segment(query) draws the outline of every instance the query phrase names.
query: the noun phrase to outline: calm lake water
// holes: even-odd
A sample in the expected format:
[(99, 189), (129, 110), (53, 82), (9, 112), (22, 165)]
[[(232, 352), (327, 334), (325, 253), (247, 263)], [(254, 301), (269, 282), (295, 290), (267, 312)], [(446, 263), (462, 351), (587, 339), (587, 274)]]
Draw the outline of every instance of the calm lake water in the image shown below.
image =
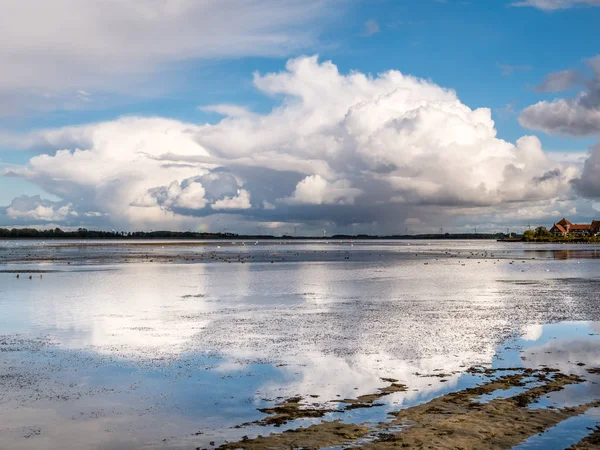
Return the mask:
[[(325, 408), (337, 400), (372, 393), (386, 384), (381, 377), (396, 378), (410, 389), (380, 399), (383, 406), (326, 415), (355, 423), (386, 421), (386, 413), (477, 383), (477, 377), (464, 372), (473, 365), (496, 367), (569, 367), (578, 360), (592, 367), (600, 367), (600, 247), (580, 245), (532, 245), (486, 241), (332, 242), (248, 242), (131, 244), (15, 241), (0, 242), (0, 449), (60, 449), (207, 448), (224, 442), (285, 429), (252, 425), (236, 427), (266, 417), (257, 410), (292, 396), (302, 396)], [(544, 400), (549, 405), (561, 406), (600, 399), (597, 384), (585, 383)], [(314, 423), (306, 419), (285, 425), (289, 428)], [(566, 443), (564, 435), (557, 431), (555, 442)], [(535, 439), (522, 448), (537, 448)], [(423, 376), (444, 373), (446, 377)]]

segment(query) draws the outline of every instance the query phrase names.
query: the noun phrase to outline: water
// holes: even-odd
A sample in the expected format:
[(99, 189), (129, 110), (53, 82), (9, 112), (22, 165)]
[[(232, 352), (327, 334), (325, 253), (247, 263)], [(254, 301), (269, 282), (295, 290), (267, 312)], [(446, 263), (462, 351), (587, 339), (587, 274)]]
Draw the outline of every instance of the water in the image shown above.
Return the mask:
[(592, 408), (582, 415), (570, 418), (562, 422), (558, 425), (550, 429), (546, 432), (533, 436), (520, 445), (514, 448), (516, 450), (562, 450), (578, 442), (589, 434), (591, 429), (600, 421), (600, 408)]
[[(383, 406), (326, 415), (326, 419), (376, 423), (386, 420), (387, 412), (428, 401), (437, 396), (481, 382), (481, 378), (463, 372), (472, 365), (495, 367), (538, 367), (542, 365), (585, 372), (586, 368), (600, 366), (598, 353), (600, 260), (597, 246), (531, 245), (485, 241), (459, 242), (331, 242), (213, 242), (116, 245), (91, 241), (86, 243), (10, 241), (0, 244), (0, 448), (120, 449), (131, 448), (200, 448), (286, 428), (236, 426), (265, 418), (257, 409), (298, 394), (319, 407), (336, 408), (340, 399), (370, 394), (387, 385), (381, 377), (396, 378), (409, 389), (379, 399)], [(543, 398), (537, 406), (580, 404), (600, 397), (592, 381)], [(292, 428), (319, 420), (304, 419), (285, 425)]]

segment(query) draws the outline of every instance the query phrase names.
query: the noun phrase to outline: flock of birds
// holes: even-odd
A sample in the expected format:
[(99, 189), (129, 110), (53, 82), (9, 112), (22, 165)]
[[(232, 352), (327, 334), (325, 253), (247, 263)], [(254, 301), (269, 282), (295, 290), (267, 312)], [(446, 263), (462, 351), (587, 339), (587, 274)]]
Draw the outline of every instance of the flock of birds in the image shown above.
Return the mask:
[[(167, 259), (161, 258), (161, 255), (154, 255), (146, 253), (136, 255), (144, 260), (151, 262), (155, 260), (172, 262), (176, 259), (183, 261), (216, 261), (228, 263), (242, 263), (257, 262), (270, 263), (290, 261), (297, 261), (303, 251), (280, 249), (262, 252), (252, 252), (245, 254), (243, 252), (221, 251), (222, 246), (226, 247), (239, 245), (240, 247), (260, 245), (258, 241), (242, 242), (223, 243), (214, 246), (215, 250), (193, 255), (177, 255), (176, 257), (165, 255)], [(436, 261), (456, 258), (461, 266), (467, 266), (467, 260), (474, 259), (479, 264), (491, 262), (496, 264), (506, 260), (511, 265), (519, 262), (526, 263), (526, 259), (517, 258), (512, 260), (510, 251), (501, 250), (496, 252), (486, 250), (474, 251), (443, 248), (432, 251), (425, 249), (418, 249), (408, 248), (406, 253), (410, 255), (415, 251), (414, 256), (428, 258), (422, 263), (429, 266), (434, 258)], [(343, 256), (344, 260), (354, 259), (354, 248), (351, 252), (349, 247), (355, 247), (353, 242), (327, 241), (323, 244), (347, 244), (346, 250), (342, 248), (326, 250), (306, 250), (305, 253), (329, 253), (334, 260)], [(369, 256), (376, 254), (381, 258), (385, 252), (368, 252)], [(273, 247), (289, 244), (287, 242), (275, 242)], [(37, 276), (28, 274), (30, 280)], [(22, 278), (21, 274), (17, 274), (15, 278)], [(44, 275), (40, 274), (38, 278), (42, 279)], [(520, 272), (526, 272), (523, 268)]]
[[(31, 280), (33, 279), (33, 275), (29, 275), (29, 279)], [(42, 279), (43, 277), (43, 275), (41, 274), (39, 274), (39, 278)], [(20, 274), (17, 274), (16, 277), (17, 279), (20, 278)]]

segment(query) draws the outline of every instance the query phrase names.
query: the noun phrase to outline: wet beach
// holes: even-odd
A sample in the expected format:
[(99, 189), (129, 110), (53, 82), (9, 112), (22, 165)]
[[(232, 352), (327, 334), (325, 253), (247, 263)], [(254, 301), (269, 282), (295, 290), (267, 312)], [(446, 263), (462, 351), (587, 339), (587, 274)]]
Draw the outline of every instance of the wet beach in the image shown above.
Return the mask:
[(600, 336), (600, 249), (592, 245), (499, 243), (494, 241), (323, 241), (133, 242), (76, 242), (0, 241), (0, 449), (267, 448), (456, 448), (595, 448), (600, 420)]

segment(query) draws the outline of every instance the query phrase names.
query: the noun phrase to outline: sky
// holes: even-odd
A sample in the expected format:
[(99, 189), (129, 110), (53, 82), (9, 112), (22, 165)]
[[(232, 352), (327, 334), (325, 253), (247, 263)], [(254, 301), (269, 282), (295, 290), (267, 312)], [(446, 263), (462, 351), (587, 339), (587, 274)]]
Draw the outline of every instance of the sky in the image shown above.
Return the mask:
[(564, 216), (577, 223), (600, 219), (600, 0), (128, 0), (0, 0), (0, 203), (0, 227), (81, 228), (131, 231), (158, 229), (253, 233), (260, 227), (263, 233), (316, 235), (337, 233), (370, 234), (523, 230), (528, 226), (550, 226)]

